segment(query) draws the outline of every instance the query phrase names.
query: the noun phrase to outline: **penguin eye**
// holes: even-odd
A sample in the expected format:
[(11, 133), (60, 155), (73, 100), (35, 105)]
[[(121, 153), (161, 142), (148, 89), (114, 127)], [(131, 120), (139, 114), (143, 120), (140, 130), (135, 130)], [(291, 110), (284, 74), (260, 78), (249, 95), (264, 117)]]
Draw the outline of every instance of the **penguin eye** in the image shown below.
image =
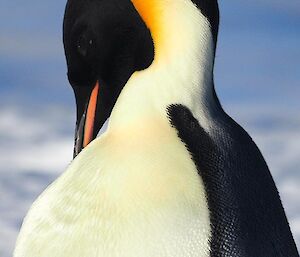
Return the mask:
[(79, 38), (76, 45), (77, 51), (81, 56), (86, 57), (88, 53), (90, 48), (94, 45), (94, 40), (90, 37), (84, 34), (79, 37)]

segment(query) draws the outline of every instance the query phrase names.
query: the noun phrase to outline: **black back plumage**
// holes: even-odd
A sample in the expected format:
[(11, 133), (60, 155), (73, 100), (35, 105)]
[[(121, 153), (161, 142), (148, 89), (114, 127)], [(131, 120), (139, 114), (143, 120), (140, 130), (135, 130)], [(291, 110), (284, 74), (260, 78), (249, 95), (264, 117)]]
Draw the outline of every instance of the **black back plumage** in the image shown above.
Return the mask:
[(278, 192), (266, 163), (259, 150), (248, 134), (220, 108), (217, 116), (212, 117), (212, 131), (208, 134), (193, 116), (191, 112), (187, 107), (180, 105), (171, 105), (168, 109), (171, 124), (177, 129), (178, 135), (188, 148), (198, 169), (199, 174), (203, 180), (208, 199), (212, 229), (211, 248), (211, 257), (299, 257), (280, 199)]

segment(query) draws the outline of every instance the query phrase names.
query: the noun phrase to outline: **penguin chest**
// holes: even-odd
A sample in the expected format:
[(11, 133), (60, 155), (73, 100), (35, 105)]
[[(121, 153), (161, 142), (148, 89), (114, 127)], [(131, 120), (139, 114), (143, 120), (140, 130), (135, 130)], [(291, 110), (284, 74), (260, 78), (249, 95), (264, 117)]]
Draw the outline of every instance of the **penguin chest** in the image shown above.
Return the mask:
[(166, 139), (158, 145), (153, 140), (148, 146), (141, 142), (130, 142), (119, 147), (110, 142), (110, 146), (98, 151), (93, 144), (82, 153), (82, 158), (87, 157), (90, 151), (102, 158), (101, 164), (97, 158), (90, 158), (88, 162), (83, 163), (77, 160), (62, 177), (57, 180), (35, 203), (24, 223), (19, 241), (19, 251), (29, 253), (24, 255), (16, 254), (15, 257), (59, 256), (70, 257), (80, 257), (84, 256), (95, 257), (202, 257), (209, 256), (210, 225), (208, 208), (203, 183), (189, 154), (180, 140), (172, 140)]

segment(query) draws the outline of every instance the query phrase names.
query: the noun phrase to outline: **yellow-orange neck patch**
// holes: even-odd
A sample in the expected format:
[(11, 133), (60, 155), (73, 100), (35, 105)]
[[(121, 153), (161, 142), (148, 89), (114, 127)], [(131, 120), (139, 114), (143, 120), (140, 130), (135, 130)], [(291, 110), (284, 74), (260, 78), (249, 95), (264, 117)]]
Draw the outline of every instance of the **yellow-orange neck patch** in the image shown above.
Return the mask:
[(151, 33), (154, 43), (155, 47), (157, 47), (161, 40), (162, 33), (161, 32), (162, 27), (161, 22), (162, 21), (163, 9), (157, 0), (131, 0), (134, 6), (149, 29)]

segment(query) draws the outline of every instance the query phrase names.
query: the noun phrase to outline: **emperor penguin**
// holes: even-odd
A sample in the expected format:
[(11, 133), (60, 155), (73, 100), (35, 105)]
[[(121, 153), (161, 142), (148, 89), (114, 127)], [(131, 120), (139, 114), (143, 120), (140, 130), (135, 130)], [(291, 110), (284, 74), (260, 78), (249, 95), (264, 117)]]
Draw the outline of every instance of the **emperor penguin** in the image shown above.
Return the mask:
[[(68, 0), (64, 22), (64, 43), (68, 69), (68, 78), (76, 96), (77, 120), (74, 154), (75, 158), (64, 173), (42, 193), (32, 206), (23, 223), (13, 257), (299, 257), (278, 192), (264, 158), (250, 136), (232, 119), (223, 110), (215, 92), (213, 74), (219, 22), (219, 12), (217, 0)], [(98, 132), (110, 116), (107, 131), (97, 138)]]

